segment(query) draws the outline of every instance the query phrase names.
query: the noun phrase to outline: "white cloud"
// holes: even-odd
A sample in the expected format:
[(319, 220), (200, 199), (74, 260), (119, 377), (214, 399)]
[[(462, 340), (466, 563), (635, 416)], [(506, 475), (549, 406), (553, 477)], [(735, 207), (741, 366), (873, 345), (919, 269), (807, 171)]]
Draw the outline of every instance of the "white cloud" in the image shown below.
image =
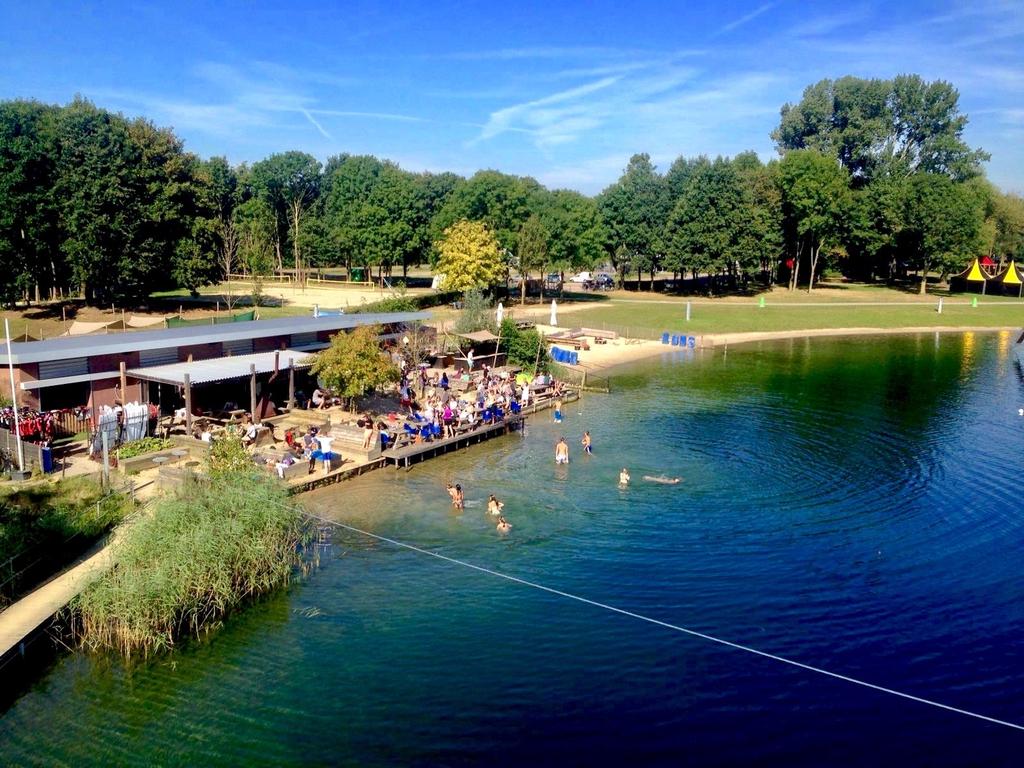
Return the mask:
[(778, 4), (777, 2), (769, 2), (763, 4), (745, 15), (735, 20), (724, 25), (712, 35), (712, 37), (726, 34), (750, 22), (770, 10)]

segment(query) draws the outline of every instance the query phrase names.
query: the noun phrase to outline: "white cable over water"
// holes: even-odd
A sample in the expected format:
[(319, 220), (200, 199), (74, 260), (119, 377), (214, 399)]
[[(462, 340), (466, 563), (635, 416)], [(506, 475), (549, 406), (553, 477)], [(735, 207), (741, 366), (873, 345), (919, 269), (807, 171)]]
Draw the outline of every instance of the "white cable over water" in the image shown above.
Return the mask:
[(309, 517), (377, 540), (535, 589), (652, 624), (818, 674), (922, 704), (1020, 731), (1024, 731), (1024, 725), (1006, 721), (865, 681), (770, 653), (610, 605), (490, 569), (364, 530), (338, 521), (325, 518), (305, 512)]

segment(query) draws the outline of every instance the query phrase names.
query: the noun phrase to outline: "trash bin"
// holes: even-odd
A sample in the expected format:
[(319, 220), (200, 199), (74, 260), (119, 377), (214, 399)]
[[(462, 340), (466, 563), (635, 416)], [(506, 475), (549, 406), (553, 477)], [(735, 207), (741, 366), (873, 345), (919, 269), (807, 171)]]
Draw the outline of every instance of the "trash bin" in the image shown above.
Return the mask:
[(40, 449), (41, 455), (41, 464), (43, 473), (48, 473), (52, 472), (54, 467), (52, 447), (43, 447)]

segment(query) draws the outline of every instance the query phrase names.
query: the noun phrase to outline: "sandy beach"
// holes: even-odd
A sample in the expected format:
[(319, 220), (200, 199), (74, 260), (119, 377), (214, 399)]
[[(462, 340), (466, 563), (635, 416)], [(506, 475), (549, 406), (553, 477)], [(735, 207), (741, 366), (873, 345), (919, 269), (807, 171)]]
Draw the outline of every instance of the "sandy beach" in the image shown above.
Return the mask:
[[(1018, 331), (1020, 326), (981, 326), (937, 327), (922, 326), (891, 329), (864, 327), (714, 334), (695, 336), (695, 349), (713, 349), (752, 342), (815, 337), (829, 337), (933, 333), (952, 334), (950, 333)], [(602, 345), (590, 344), (590, 349), (579, 351), (579, 365), (573, 367), (590, 372), (600, 371), (680, 349), (657, 341), (619, 338)], [(538, 330), (545, 334), (555, 333), (566, 329), (544, 325), (537, 325)]]

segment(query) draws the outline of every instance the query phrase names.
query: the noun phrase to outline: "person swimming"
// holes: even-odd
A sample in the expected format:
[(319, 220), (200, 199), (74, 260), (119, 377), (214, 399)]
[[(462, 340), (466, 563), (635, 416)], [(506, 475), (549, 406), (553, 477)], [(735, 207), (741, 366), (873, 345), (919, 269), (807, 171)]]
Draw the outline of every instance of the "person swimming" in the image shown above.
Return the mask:
[(499, 533), (506, 533), (511, 530), (512, 526), (503, 516), (499, 516), (498, 519), (496, 529)]
[(562, 423), (562, 403), (561, 399), (556, 399), (554, 406), (554, 423)]
[(677, 484), (681, 482), (681, 477), (670, 478), (664, 475), (658, 476), (644, 475), (643, 478), (645, 481), (671, 485)]
[(627, 468), (624, 467), (621, 471), (619, 475), (619, 479), (618, 484), (623, 487), (627, 486), (631, 479)]
[(594, 441), (590, 437), (590, 432), (583, 432), (583, 439), (579, 441), (583, 448), (584, 453), (594, 453), (592, 446)]
[(463, 509), (465, 503), (463, 490), (460, 484), (456, 484), (454, 489), (453, 502), (454, 506), (459, 509)]
[(494, 494), (489, 495), (487, 510), (489, 514), (499, 516), (501, 511), (504, 507), (504, 503), (498, 500)]

